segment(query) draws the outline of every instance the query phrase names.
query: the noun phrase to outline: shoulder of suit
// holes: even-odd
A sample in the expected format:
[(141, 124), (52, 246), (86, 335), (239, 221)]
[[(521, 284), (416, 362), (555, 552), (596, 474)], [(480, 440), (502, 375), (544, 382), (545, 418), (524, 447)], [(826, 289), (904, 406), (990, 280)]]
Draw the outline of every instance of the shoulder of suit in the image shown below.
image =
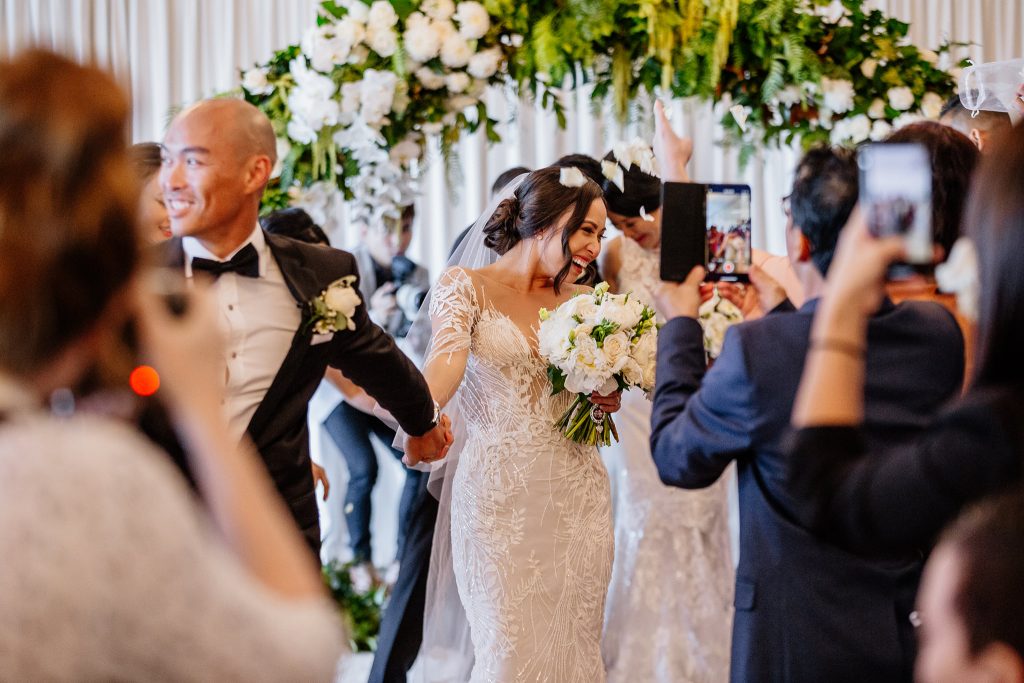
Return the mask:
[(354, 255), (347, 251), (324, 245), (307, 243), (296, 239), (279, 235), (273, 235), (267, 234), (267, 240), (275, 247), (288, 249), (299, 255), (304, 263), (318, 272), (323, 269), (328, 270), (344, 270), (339, 276), (356, 272)]
[(910, 325), (926, 327), (933, 332), (954, 332), (959, 333), (960, 328), (953, 313), (940, 303), (932, 301), (906, 300), (896, 305), (893, 311), (894, 316)]

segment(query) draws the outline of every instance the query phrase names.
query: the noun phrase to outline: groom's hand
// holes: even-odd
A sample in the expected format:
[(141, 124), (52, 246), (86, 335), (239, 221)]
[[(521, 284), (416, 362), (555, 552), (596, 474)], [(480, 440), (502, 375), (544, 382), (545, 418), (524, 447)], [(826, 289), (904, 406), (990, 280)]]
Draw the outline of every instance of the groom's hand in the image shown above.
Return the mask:
[(453, 441), (453, 435), (451, 429), (451, 419), (446, 415), (442, 415), (437, 425), (432, 429), (420, 437), (406, 436), (404, 445), (405, 455), (402, 462), (410, 467), (422, 462), (432, 462), (443, 459), (446, 455)]

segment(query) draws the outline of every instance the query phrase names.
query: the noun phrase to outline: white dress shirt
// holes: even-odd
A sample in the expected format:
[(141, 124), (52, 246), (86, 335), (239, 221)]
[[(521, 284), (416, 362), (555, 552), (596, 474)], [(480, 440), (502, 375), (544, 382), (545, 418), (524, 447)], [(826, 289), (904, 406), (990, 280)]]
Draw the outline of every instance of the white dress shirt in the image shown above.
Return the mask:
[(259, 278), (250, 278), (231, 272), (222, 274), (212, 288), (218, 304), (226, 349), (224, 378), (226, 390), (225, 413), (230, 422), (232, 433), (239, 438), (243, 435), (252, 417), (271, 385), (290, 347), (301, 320), (301, 311), (297, 302), (288, 289), (278, 265), (266, 242), (261, 228), (257, 225), (248, 239), (224, 259), (215, 258), (196, 238), (186, 237), (181, 241), (185, 254), (185, 274), (189, 279), (193, 276), (191, 264), (193, 258), (205, 258), (217, 261), (226, 261), (251, 242), (259, 255)]

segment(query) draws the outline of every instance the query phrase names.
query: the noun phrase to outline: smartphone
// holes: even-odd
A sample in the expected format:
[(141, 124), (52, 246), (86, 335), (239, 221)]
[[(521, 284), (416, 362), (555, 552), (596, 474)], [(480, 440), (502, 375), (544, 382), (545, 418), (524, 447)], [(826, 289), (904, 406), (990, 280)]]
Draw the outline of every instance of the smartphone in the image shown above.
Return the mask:
[(703, 265), (707, 272), (706, 279), (714, 281), (747, 281), (751, 260), (751, 191), (748, 185), (681, 183), (665, 183), (662, 189), (662, 212), (661, 279), (668, 281), (683, 281), (695, 265)]
[(906, 262), (893, 265), (889, 272), (890, 279), (897, 279), (931, 268), (934, 258), (931, 218), (932, 172), (929, 153), (923, 145), (915, 143), (873, 143), (862, 146), (858, 152), (859, 178), (859, 202), (870, 232), (877, 237), (900, 236), (905, 240)]
[(708, 281), (748, 282), (752, 259), (751, 230), (751, 191), (748, 185), (707, 184), (705, 220), (705, 265)]

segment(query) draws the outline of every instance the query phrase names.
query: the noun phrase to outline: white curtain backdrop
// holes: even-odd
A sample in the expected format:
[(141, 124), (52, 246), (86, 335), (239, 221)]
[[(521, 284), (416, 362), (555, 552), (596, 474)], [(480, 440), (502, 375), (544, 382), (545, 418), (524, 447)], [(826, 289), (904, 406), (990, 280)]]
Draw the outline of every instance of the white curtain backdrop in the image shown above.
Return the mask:
[[(313, 22), (318, 2), (314, 0), (0, 0), (0, 56), (7, 56), (28, 45), (40, 45), (108, 66), (130, 91), (134, 105), (132, 128), (134, 141), (159, 139), (174, 108), (237, 86), (239, 70), (266, 59), (276, 50), (299, 40), (303, 30)], [(622, 130), (606, 112), (594, 111), (585, 91), (569, 95), (567, 103), (568, 126), (559, 131), (553, 115), (526, 102), (510, 103), (502, 93), (490, 93), (492, 107), (502, 121), (503, 143), (488, 147), (482, 136), (469, 136), (459, 145), (458, 172), (450, 179), (436, 153), (423, 179), (416, 232), (410, 255), (426, 264), (436, 276), (446, 257), (451, 239), (482, 210), (490, 183), (502, 171), (515, 164), (536, 168), (572, 151), (601, 156), (615, 140), (650, 133), (649, 105), (639, 103), (637, 120)], [(694, 138), (696, 145), (691, 170), (696, 180), (749, 183), (753, 190), (755, 244), (779, 254), (784, 250), (779, 198), (787, 193), (798, 150), (766, 150), (740, 172), (735, 153), (715, 143), (720, 133), (710, 106), (696, 102), (674, 102), (673, 125)], [(921, 46), (934, 47), (944, 38), (974, 43), (966, 52), (978, 62), (1024, 57), (1024, 0), (873, 0), (868, 3), (911, 22), (911, 39)], [(359, 237), (343, 227), (337, 243), (348, 246)]]

